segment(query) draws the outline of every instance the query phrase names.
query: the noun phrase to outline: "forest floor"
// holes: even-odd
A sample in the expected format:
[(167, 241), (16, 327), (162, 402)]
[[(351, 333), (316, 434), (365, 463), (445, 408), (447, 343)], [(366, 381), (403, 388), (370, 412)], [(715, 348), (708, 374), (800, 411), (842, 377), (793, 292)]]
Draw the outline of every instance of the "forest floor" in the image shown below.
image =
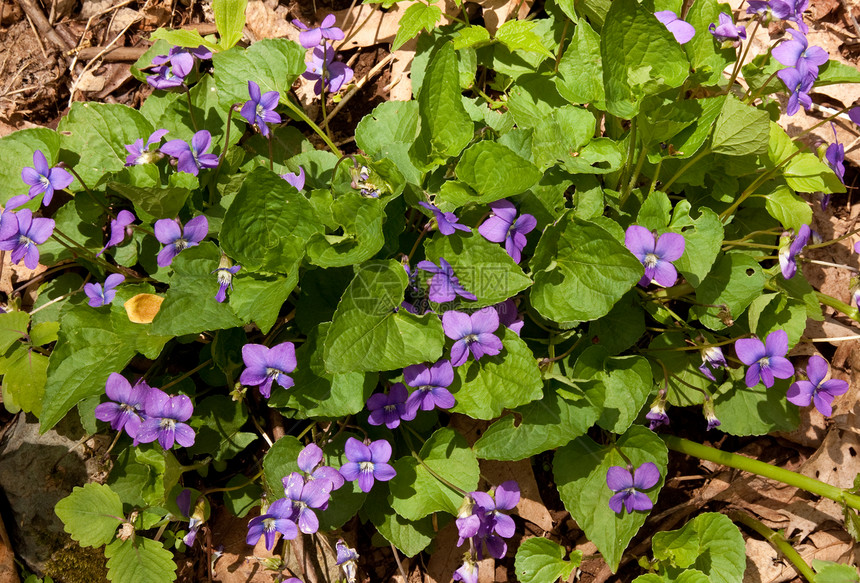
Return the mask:
[[(215, 32), (210, 4), (189, 0), (54, 0), (40, 4), (38, 0), (0, 0), (0, 137), (27, 127), (55, 127), (74, 101), (96, 101), (139, 106), (152, 90), (132, 77), (129, 66), (150, 46), (149, 35), (158, 27), (191, 27), (207, 34)], [(695, 512), (740, 510), (754, 515), (771, 528), (783, 530), (806, 561), (819, 559), (860, 564), (860, 547), (844, 530), (841, 508), (832, 501), (738, 471), (672, 453), (669, 477), (656, 507), (626, 553), (619, 573), (613, 575), (564, 509), (551, 479), (550, 456), (514, 463), (482, 462), (482, 474), (497, 483), (516, 478), (524, 495), (517, 509), (518, 533), (509, 546), (514, 549), (523, 537), (544, 536), (584, 553), (580, 582), (631, 581), (640, 571), (636, 559), (649, 553), (653, 533), (680, 527)], [(699, 416), (673, 410), (672, 433), (798, 471), (840, 487), (850, 487), (860, 471), (860, 340), (817, 341), (798, 344), (794, 356), (821, 353), (832, 362), (834, 376), (850, 381), (850, 391), (838, 400), (830, 420), (804, 409), (800, 428), (792, 433), (737, 439), (717, 431), (703, 432)], [(408, 70), (415, 42), (391, 54), (389, 49), (406, 2), (388, 13), (377, 10), (344, 50), (344, 58), (365, 83), (334, 118), (335, 141), (347, 151), (356, 149), (351, 139), (358, 121), (384, 100), (411, 98)], [(291, 18), (317, 24), (328, 12), (336, 13), (338, 25), (347, 30), (364, 20), (373, 7), (344, 0), (250, 0), (245, 40), (279, 37), (299, 38)], [(214, 563), (214, 580), (226, 583), (274, 581), (255, 558), (270, 556), (260, 543), (253, 549), (244, 543), (248, 518), (237, 519), (215, 505), (205, 540), (224, 550)], [(860, 0), (815, 0), (811, 5), (810, 43), (824, 47), (833, 58), (856, 67), (860, 61)], [(848, 232), (860, 222), (860, 130), (846, 119), (836, 121), (838, 140), (846, 146), (846, 195), (836, 195), (826, 211), (816, 203), (813, 229), (829, 240)], [(453, 523), (440, 530), (432, 552), (401, 560), (409, 582), (447, 582), (463, 558)], [(354, 520), (346, 525), (344, 537), (361, 552), (364, 581), (396, 580), (405, 583), (389, 547), (372, 547), (369, 528)], [(745, 530), (748, 560), (745, 581), (767, 583), (801, 580), (765, 539)], [(836, 85), (813, 90), (814, 109), (779, 121), (793, 136), (860, 97), (858, 86)], [(503, 22), (518, 5), (523, 15), (540, 8), (540, 0), (480, 0), (466, 3), (472, 20)], [(846, 271), (804, 263), (804, 274), (816, 288), (848, 303), (851, 293)], [(809, 322), (806, 339), (839, 338), (860, 335), (860, 326), (827, 308), (825, 322)], [(0, 582), (14, 568), (16, 525), (10, 522), (5, 497), (0, 494), (0, 515), (6, 522), (7, 539), (0, 519)], [(8, 264), (8, 256), (0, 274), (0, 300), (26, 287), (41, 271)], [(210, 554), (198, 547), (178, 557), (181, 581), (205, 581)], [(860, 268), (857, 254), (852, 251), (855, 238), (811, 252), (811, 258)], [(481, 565), (482, 581), (515, 581), (513, 552), (505, 559)], [(488, 424), (455, 415), (451, 422), (474, 442)], [(776, 23), (753, 37), (753, 56), (784, 31)], [(809, 135), (810, 144), (831, 143), (834, 136), (828, 123)], [(16, 417), (0, 411), (0, 438), (16, 421)], [(321, 112), (307, 100), (308, 115), (319, 120)], [(309, 92), (298, 87), (299, 98)]]

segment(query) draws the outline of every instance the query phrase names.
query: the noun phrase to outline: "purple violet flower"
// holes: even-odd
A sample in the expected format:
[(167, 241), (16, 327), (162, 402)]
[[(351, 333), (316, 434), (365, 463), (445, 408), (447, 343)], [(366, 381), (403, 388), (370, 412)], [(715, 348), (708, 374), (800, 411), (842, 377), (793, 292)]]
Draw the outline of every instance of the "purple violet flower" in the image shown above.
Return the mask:
[(321, 94), (323, 89), (322, 80), (325, 76), (326, 91), (337, 93), (345, 83), (349, 82), (353, 77), (353, 70), (340, 61), (335, 60), (335, 53), (329, 44), (318, 46), (312, 50), (311, 60), (306, 62), (307, 70), (301, 75), (308, 80), (315, 81), (314, 90), (317, 95)]
[(408, 396), (407, 388), (401, 383), (396, 383), (391, 386), (388, 394), (378, 393), (371, 395), (367, 402), (367, 408), (370, 412), (368, 421), (371, 425), (378, 426), (383, 424), (390, 429), (394, 429), (400, 425), (401, 419), (406, 420), (414, 419), (414, 414), (410, 416), (405, 404)]
[(313, 509), (317, 509), (327, 504), (330, 496), (332, 485), (328, 480), (313, 480), (306, 482), (301, 474), (293, 471), (289, 476), (282, 479), (287, 499), (291, 500), (293, 508), (294, 518), (297, 522), (299, 529), (306, 534), (313, 534), (319, 530), (319, 521)]
[(201, 45), (195, 48), (174, 46), (169, 50), (168, 55), (159, 55), (153, 58), (151, 63), (156, 66), (165, 65), (169, 62), (175, 75), (179, 77), (186, 77), (192, 70), (196, 60), (208, 60), (212, 58), (212, 54), (210, 50)]
[(125, 277), (117, 272), (107, 276), (103, 287), (100, 283), (89, 283), (84, 285), (84, 290), (89, 299), (88, 305), (95, 308), (111, 304), (116, 294), (116, 287), (124, 281)]
[(150, 389), (146, 382), (141, 379), (133, 386), (121, 375), (117, 373), (111, 373), (107, 380), (105, 388), (106, 394), (110, 401), (98, 405), (95, 409), (94, 415), (96, 419), (109, 423), (112, 429), (118, 431), (124, 430), (132, 439), (136, 439), (139, 428), (145, 416), (144, 411), (146, 399)]
[(240, 112), (242, 116), (251, 125), (256, 126), (261, 135), (268, 136), (270, 132), (267, 123), (279, 123), (282, 121), (280, 115), (273, 110), (278, 106), (279, 96), (279, 92), (275, 91), (270, 91), (261, 95), (259, 84), (249, 80), (248, 85), (250, 100), (243, 105)]
[(802, 225), (796, 236), (792, 240), (786, 235), (781, 236), (781, 242), (778, 257), (782, 274), (785, 279), (790, 279), (795, 275), (797, 268), (796, 257), (808, 243), (811, 231), (809, 225)]
[(460, 581), (463, 583), (478, 583), (478, 565), (471, 557), (469, 553), (464, 554), (464, 560), (461, 566), (453, 573), (453, 581)]
[(676, 283), (678, 275), (675, 267), (671, 262), (678, 259), (683, 255), (685, 247), (685, 241), (682, 235), (668, 232), (661, 235), (657, 239), (655, 233), (639, 225), (631, 225), (625, 232), (625, 246), (645, 267), (644, 274), (638, 283), (641, 287), (646, 287), (653, 281), (664, 287), (671, 287)]
[(141, 424), (137, 432), (136, 440), (141, 443), (150, 443), (157, 439), (162, 448), (166, 450), (171, 449), (175, 442), (184, 447), (190, 447), (194, 444), (195, 438), (194, 430), (184, 422), (190, 418), (193, 412), (193, 406), (189, 397), (185, 395), (170, 396), (160, 389), (154, 387), (149, 390), (145, 403), (145, 410), (146, 418)]
[(719, 25), (712, 23), (709, 26), (709, 31), (715, 38), (719, 42), (725, 44), (727, 43), (737, 45), (741, 40), (746, 39), (746, 31), (743, 26), (735, 25), (731, 16), (721, 12), (719, 15)]
[(458, 546), (462, 545), (466, 539), (473, 538), (479, 559), (483, 559), (483, 547), (486, 546), (488, 553), (497, 560), (503, 558), (508, 550), (504, 539), (512, 537), (516, 529), (515, 523), (511, 517), (500, 512), (514, 509), (520, 500), (520, 491), (516, 481), (507, 481), (497, 487), (493, 495), (483, 492), (471, 492), (461, 508), (456, 521), (459, 537)]
[(502, 341), (494, 334), (500, 324), (497, 312), (492, 308), (485, 308), (470, 315), (460, 312), (450, 310), (444, 313), (442, 319), (444, 334), (455, 341), (451, 349), (451, 364), (456, 367), (465, 363), (470, 352), (474, 357), (476, 361), (485, 355), (493, 356), (499, 354), (503, 347)]
[(300, 167), (298, 173), (286, 173), (279, 176), (300, 191), (305, 187), (306, 176), (304, 170)]
[(751, 387), (757, 386), (759, 380), (769, 389), (774, 383), (774, 378), (787, 379), (794, 375), (794, 368), (790, 361), (784, 357), (788, 350), (788, 340), (786, 332), (782, 330), (776, 330), (767, 335), (765, 343), (756, 338), (739, 339), (735, 343), (735, 350), (738, 357), (744, 364), (749, 365), (745, 378), (746, 386)]
[(177, 139), (166, 142), (160, 149), (160, 151), (173, 157), (177, 158), (177, 170), (197, 176), (200, 170), (218, 167), (218, 155), (207, 153), (211, 146), (211, 134), (206, 130), (200, 130), (193, 135), (190, 146), (186, 141)]
[(695, 28), (690, 24), (680, 19), (676, 13), (670, 10), (659, 11), (654, 13), (655, 17), (672, 33), (678, 43), (682, 45), (690, 41), (695, 35)]
[(248, 526), (248, 533), (246, 539), (247, 544), (254, 546), (262, 535), (265, 540), (266, 549), (271, 551), (274, 546), (277, 533), (281, 533), (286, 540), (293, 540), (299, 536), (298, 528), (293, 520), (294, 512), (292, 501), (286, 498), (281, 498), (272, 503), (268, 508), (265, 513), (250, 520)]
[(700, 372), (712, 381), (716, 381), (716, 379), (713, 372), (719, 368), (725, 368), (727, 364), (726, 360), (721, 348), (717, 346), (711, 346), (701, 350), (702, 359), (702, 363), (699, 367)]
[(135, 215), (131, 212), (127, 210), (121, 210), (117, 215), (116, 219), (111, 219), (110, 224), (110, 236), (108, 241), (103, 249), (97, 253), (97, 257), (104, 253), (109, 248), (120, 244), (124, 240), (126, 236), (130, 236), (134, 232), (130, 226), (136, 219)]
[(228, 286), (231, 292), (233, 288), (232, 281), (233, 276), (241, 269), (241, 265), (233, 265), (231, 260), (226, 255), (222, 255), (219, 263), (219, 267), (211, 273), (217, 273), (217, 280), (219, 284), (219, 289), (215, 297), (216, 301), (223, 303), (226, 298), (226, 293)]
[(186, 76), (176, 74), (175, 70), (168, 65), (161, 65), (150, 68), (153, 74), (146, 77), (147, 83), (155, 89), (162, 90), (166, 90), (182, 86)]
[(193, 546), (198, 531), (204, 521), (205, 502), (203, 497), (199, 496), (195, 504), (193, 510), (191, 504), (191, 490), (186, 488), (182, 490), (176, 499), (176, 504), (183, 516), (189, 518), (189, 528), (188, 532), (183, 538), (184, 544), (189, 547)]
[(786, 107), (786, 115), (793, 116), (798, 112), (801, 104), (807, 110), (811, 108), (812, 102), (809, 92), (812, 88), (815, 81), (815, 77), (811, 71), (802, 72), (794, 67), (778, 70), (777, 75), (783, 82), (790, 92), (789, 98)]
[(458, 219), (453, 212), (442, 212), (439, 208), (432, 204), (427, 202), (422, 201), (418, 204), (433, 213), (435, 219), (440, 233), (446, 236), (452, 235), (457, 230), (469, 232), (472, 230), (467, 226), (460, 224)]
[(764, 18), (768, 13), (771, 9), (770, 1), (758, 0), (748, 0), (746, 11), (748, 15), (759, 15)]
[(346, 481), (357, 481), (361, 490), (366, 493), (372, 489), (375, 480), (388, 481), (395, 477), (396, 471), (388, 462), (392, 453), (392, 448), (388, 441), (383, 439), (374, 441), (367, 445), (355, 438), (350, 436), (345, 445), (345, 454), (348, 461), (339, 470)]
[(149, 148), (153, 145), (159, 143), (164, 136), (170, 132), (166, 129), (155, 130), (148, 138), (145, 145), (143, 139), (139, 138), (129, 145), (124, 145), (129, 154), (126, 158), (125, 166), (141, 165), (155, 162), (160, 156), (158, 150), (150, 151)]
[(422, 270), (434, 274), (429, 283), (429, 299), (434, 302), (441, 303), (454, 300), (458, 295), (468, 300), (477, 300), (476, 296), (467, 290), (459, 283), (459, 279), (454, 275), (453, 268), (445, 259), (440, 257), (439, 262), (440, 266), (438, 267), (430, 261), (424, 260), (418, 263), (417, 267)]
[(659, 398), (651, 405), (650, 411), (645, 415), (646, 419), (649, 420), (649, 428), (652, 432), (657, 428), (663, 425), (670, 426), (670, 420), (666, 412), (666, 403), (665, 399)]
[(831, 125), (834, 135), (834, 142), (827, 147), (825, 154), (825, 160), (828, 165), (834, 172), (839, 179), (844, 184), (845, 167), (844, 166), (845, 152), (844, 145), (839, 143), (834, 124), (831, 121)]
[(294, 344), (290, 342), (284, 342), (271, 348), (258, 344), (245, 344), (242, 349), (243, 361), (247, 368), (239, 375), (241, 384), (251, 386), (258, 386), (261, 394), (264, 398), (269, 398), (273, 381), (277, 382), (281, 387), (288, 389), (294, 385), (293, 379), (287, 374), (295, 370), (297, 363)]
[(793, 22), (797, 24), (799, 29), (805, 34), (808, 33), (808, 27), (803, 21), (803, 13), (807, 8), (809, 0), (771, 0), (771, 5), (772, 13), (776, 18)]
[(359, 556), (356, 550), (350, 547), (340, 538), (336, 544), (336, 565), (340, 566), (346, 579), (347, 583), (355, 583), (357, 576), (357, 561)]
[(300, 453), (297, 460), (298, 467), (304, 472), (308, 474), (307, 481), (318, 480), (326, 480), (331, 484), (330, 491), (338, 490), (345, 482), (343, 476), (333, 467), (322, 465), (323, 457), (323, 450), (315, 444), (311, 443), (304, 447)]
[(499, 316), (500, 323), (511, 330), (519, 336), (524, 325), (523, 315), (519, 313), (516, 304), (513, 299), (509, 299), (493, 306)]
[(337, 40), (342, 40), (344, 37), (344, 32), (339, 28), (334, 26), (336, 19), (335, 14), (329, 14), (324, 18), (319, 27), (313, 29), (296, 19), (292, 19), (292, 24), (301, 30), (299, 37), (299, 42), (304, 48), (309, 49), (317, 47), (322, 41), (322, 39)]
[(817, 410), (826, 417), (832, 416), (832, 402), (834, 398), (847, 392), (849, 387), (846, 381), (838, 379), (823, 380), (827, 377), (829, 367), (827, 361), (820, 356), (814, 355), (809, 358), (806, 370), (808, 380), (800, 380), (793, 383), (786, 392), (788, 401), (800, 407), (807, 407), (812, 402)]
[(440, 360), (429, 367), (425, 364), (410, 365), (403, 370), (404, 382), (415, 389), (408, 397), (405, 404), (407, 419), (415, 419), (418, 410), (430, 411), (437, 407), (448, 410), (456, 404), (455, 399), (448, 389), (454, 379), (454, 370), (449, 360)]
[(0, 250), (12, 251), (11, 256), (11, 262), (17, 265), (23, 258), (25, 266), (29, 269), (36, 269), (39, 262), (39, 251), (37, 245), (44, 243), (52, 234), (55, 224), (54, 220), (46, 218), (33, 218), (30, 209), (23, 209), (16, 213), (8, 211), (3, 213), (0, 219)]
[(849, 119), (857, 125), (860, 126), (860, 106), (851, 109), (848, 112)]
[(154, 226), (154, 233), (156, 237), (164, 246), (157, 256), (157, 266), (162, 267), (169, 266), (177, 255), (186, 248), (196, 246), (207, 236), (209, 227), (207, 218), (202, 214), (189, 220), (183, 228), (178, 219), (159, 219)]
[(649, 497), (643, 491), (651, 488), (659, 482), (660, 474), (656, 465), (651, 462), (646, 462), (638, 467), (632, 475), (628, 468), (617, 466), (610, 467), (607, 473), (606, 482), (610, 490), (617, 492), (609, 499), (609, 507), (615, 512), (621, 514), (623, 506), (629, 514), (634, 511), (646, 511), (652, 508), (653, 504)]
[(801, 32), (790, 28), (786, 31), (793, 36), (793, 40), (783, 42), (773, 49), (772, 55), (778, 62), (788, 67), (794, 67), (802, 74), (810, 73), (814, 78), (818, 76), (819, 67), (825, 64), (829, 59), (828, 53), (822, 48), (817, 46), (809, 47), (806, 36)]
[(515, 205), (508, 200), (499, 200), (489, 205), (492, 210), (490, 217), (479, 226), (478, 231), (486, 239), (492, 242), (499, 243), (504, 242), (506, 251), (517, 264), (521, 259), (521, 253), (527, 242), (526, 234), (532, 231), (537, 225), (535, 217), (529, 214), (523, 214), (518, 217)]
[(713, 401), (706, 395), (703, 407), (704, 413), (706, 418), (707, 424), (706, 430), (709, 431), (721, 425), (721, 421), (716, 417)]
[(40, 150), (36, 150), (33, 155), (34, 167), (26, 167), (22, 169), (21, 176), (23, 181), (30, 186), (28, 194), (23, 196), (16, 196), (7, 204), (7, 208), (12, 209), (44, 193), (42, 204), (47, 207), (52, 199), (54, 192), (68, 187), (74, 180), (73, 176), (66, 170), (58, 166), (49, 167), (46, 157)]

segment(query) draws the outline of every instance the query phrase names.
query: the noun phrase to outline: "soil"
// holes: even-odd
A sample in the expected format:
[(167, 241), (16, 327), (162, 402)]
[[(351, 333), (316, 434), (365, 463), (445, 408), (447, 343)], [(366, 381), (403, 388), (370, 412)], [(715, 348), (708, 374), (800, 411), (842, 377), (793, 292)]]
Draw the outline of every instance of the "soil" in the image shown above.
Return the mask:
[[(36, 0), (0, 0), (0, 136), (28, 127), (55, 127), (73, 101), (95, 100), (139, 106), (151, 90), (131, 77), (129, 66), (149, 45), (148, 37), (155, 28), (189, 26), (211, 31), (213, 18), (210, 6), (193, 0), (167, 1), (58, 0), (41, 6)], [(482, 464), (482, 475), (517, 479), (523, 489), (523, 499), (516, 512), (517, 535), (509, 542), (512, 549), (525, 537), (543, 536), (586, 555), (578, 577), (581, 582), (630, 581), (642, 572), (636, 560), (650, 553), (650, 538), (655, 532), (678, 528), (696, 512), (738, 510), (751, 513), (772, 528), (784, 530), (807, 563), (815, 558), (860, 564), (860, 548), (842, 529), (841, 510), (830, 502), (713, 464), (672, 453), (668, 480), (655, 509), (627, 551), (618, 574), (612, 574), (565, 509), (553, 484), (551, 452), (517, 464)], [(721, 449), (739, 452), (849, 488), (860, 469), (860, 340), (803, 343), (792, 353), (799, 358), (819, 352), (832, 361), (835, 377), (851, 381), (850, 392), (838, 400), (831, 419), (805, 411), (800, 428), (793, 433), (739, 439), (715, 431), (705, 432), (699, 411), (672, 410), (672, 432)], [(274, 575), (264, 569), (263, 559), (271, 556), (260, 543), (252, 549), (243, 540), (248, 518), (235, 519), (215, 501), (211, 518), (198, 538), (203, 543), (177, 556), (180, 582), (219, 581), (226, 583), (274, 581)], [(452, 522), (439, 524), (433, 553), (425, 552), (412, 559), (393, 556), (391, 548), (373, 537), (373, 528), (354, 518), (339, 534), (361, 554), (359, 581), (447, 582), (463, 558)], [(298, 37), (290, 18), (317, 24), (326, 13), (335, 12), (341, 24), (363, 18), (360, 2), (345, 0), (251, 0), (246, 38)], [(386, 99), (409, 99), (409, 88), (403, 77), (411, 56), (408, 43), (381, 72), (371, 77), (338, 114), (332, 127), (336, 143), (347, 152), (355, 151), (353, 132), (361, 118)], [(812, 7), (814, 43), (826, 48), (832, 57), (856, 67), (860, 58), (860, 0), (815, 0)], [(858, 127), (840, 122), (835, 130), (846, 147), (846, 195), (836, 195), (826, 211), (815, 204), (814, 229), (826, 238), (838, 237), (856, 228), (860, 216)], [(769, 544), (746, 529), (748, 563), (745, 581), (771, 583), (802, 580)], [(360, 80), (389, 55), (393, 23), (383, 17), (374, 33), (359, 35), (342, 55)], [(21, 534), (5, 494), (0, 499), (0, 581), (15, 582), (14, 550)], [(844, 270), (805, 264), (802, 270), (813, 286), (848, 303), (851, 284)], [(481, 0), (470, 3), (470, 16), (494, 22), (520, 6), (522, 16), (543, 4), (513, 0)], [(807, 338), (844, 337), (860, 334), (860, 325), (828, 309), (825, 323), (809, 323)], [(0, 299), (6, 300), (43, 272), (10, 265), (7, 259), (0, 273)], [(811, 258), (860, 268), (852, 246), (857, 236), (810, 254)], [(835, 86), (813, 93), (816, 104), (834, 110), (848, 105), (859, 95), (855, 86)], [(506, 559), (481, 563), (481, 581), (515, 581), (513, 552)], [(828, 113), (817, 110), (780, 121), (793, 134), (800, 133)], [(449, 422), (474, 441), (487, 424), (454, 415)], [(322, 569), (332, 559), (335, 540), (317, 540), (315, 548)], [(784, 31), (775, 23), (755, 36), (759, 48)], [(0, 409), (0, 438), (22, 420)], [(810, 143), (833, 140), (829, 126), (810, 134)], [(249, 468), (260, 460), (262, 448), (235, 462)], [(98, 61), (90, 60), (111, 42), (122, 49)], [(320, 121), (320, 109), (308, 101), (308, 114)], [(298, 96), (307, 95), (307, 88), (297, 87)], [(325, 108), (329, 113), (336, 104), (330, 99)]]

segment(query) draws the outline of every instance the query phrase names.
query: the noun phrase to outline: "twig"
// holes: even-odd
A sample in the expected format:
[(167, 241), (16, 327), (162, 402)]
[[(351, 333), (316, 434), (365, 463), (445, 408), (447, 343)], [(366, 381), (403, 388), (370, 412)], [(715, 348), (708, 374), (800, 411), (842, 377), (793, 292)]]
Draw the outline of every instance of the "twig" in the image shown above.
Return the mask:
[(57, 33), (50, 24), (37, 4), (32, 0), (17, 0), (18, 4), (32, 21), (40, 33), (59, 49), (63, 51), (67, 50), (71, 48)]
[(29, 15), (25, 15), (30, 26), (39, 45), (44, 58), (47, 60), (48, 56), (44, 45), (41, 40), (40, 35), (35, 26), (32, 20)]
[(76, 53), (80, 60), (92, 60), (101, 57), (103, 62), (135, 62), (149, 49), (146, 47), (119, 47), (111, 48), (103, 46), (96, 47), (88, 47), (80, 49)]
[(355, 84), (355, 85), (341, 100), (332, 110), (325, 119), (326, 126), (340, 110), (368, 81), (374, 77), (394, 58), (394, 54), (390, 53), (375, 66)]

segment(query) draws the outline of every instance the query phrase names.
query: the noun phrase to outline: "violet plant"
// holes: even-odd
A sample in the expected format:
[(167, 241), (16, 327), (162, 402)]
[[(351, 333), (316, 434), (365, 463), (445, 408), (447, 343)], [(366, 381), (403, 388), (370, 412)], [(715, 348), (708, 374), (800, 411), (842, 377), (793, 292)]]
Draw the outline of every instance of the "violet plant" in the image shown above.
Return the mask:
[[(217, 552), (206, 504), (246, 520), (246, 542), (271, 552), (261, 565), (282, 580), (309, 580), (307, 552), (321, 542), (348, 581), (394, 576), (401, 555), (428, 554), (440, 528), (456, 529), (464, 556), (451, 579), (477, 582), (481, 558), (552, 565), (535, 583), (571, 576), (581, 561), (570, 540), (524, 537), (525, 484), (487, 482), (478, 461), (515, 462), (548, 477), (578, 534), (591, 541), (611, 571), (640, 569), (624, 552), (671, 482), (670, 450), (762, 475), (837, 501), (851, 530), (860, 507), (857, 493), (679, 436), (686, 426), (738, 436), (794, 431), (803, 406), (837, 417), (848, 386), (820, 355), (810, 357), (803, 380), (792, 362), (808, 318), (823, 320), (822, 305), (860, 322), (858, 309), (812, 288), (803, 272), (819, 250), (854, 233), (816, 242), (811, 236), (812, 192), (837, 197), (846, 191), (845, 148), (836, 141), (819, 153), (770, 121), (780, 99), (788, 116), (811, 106), (823, 84), (860, 82), (860, 78), (807, 40), (806, 2), (748, 2), (749, 24), (739, 23), (725, 6), (704, 0), (656, 12), (634, 0), (616, 0), (580, 14), (564, 2), (490, 32), (464, 18), (437, 28), (439, 6), (417, 2), (405, 12), (394, 46), (420, 33), (411, 78), (414, 100), (382, 103), (360, 121), (350, 139), (336, 144), (328, 132), (344, 114), (330, 108), (353, 79), (346, 34), (330, 14), (314, 28), (296, 20), (301, 43), (272, 38), (241, 47), (245, 3), (215, 0), (219, 38), (159, 29), (154, 46), (132, 68), (139, 81), (155, 88), (138, 110), (119, 104), (75, 103), (56, 129), (23, 130), (0, 140), (4, 163), (0, 246), (14, 263), (49, 267), (32, 308), (13, 296), (0, 316), (11, 337), (6, 358), (43, 372), (31, 378), (5, 368), (3, 405), (36, 415), (44, 431), (70, 415), (90, 433), (108, 433), (114, 438), (108, 481), (74, 490), (55, 509), (70, 536), (84, 546), (105, 547), (109, 580), (124, 583), (139, 568), (155, 583), (176, 579), (174, 552)], [(725, 560), (684, 564), (664, 551), (659, 535), (639, 583), (681, 577), (740, 582), (745, 567), (743, 538), (729, 515), (701, 512), (682, 528), (706, 533), (705, 523), (721, 523), (721, 537), (696, 539), (707, 548), (732, 549)], [(764, 26), (772, 18), (792, 28), (751, 61), (747, 26)], [(323, 114), (312, 120), (290, 91), (299, 82), (313, 83)], [(363, 550), (382, 542), (397, 561), (375, 566)], [(838, 114), (860, 123), (860, 110), (847, 108)], [(484, 430), (468, 439), (463, 428), (477, 422)], [(145, 486), (129, 487), (129, 476), (147, 476)], [(68, 291), (52, 288), (61, 273)]]

